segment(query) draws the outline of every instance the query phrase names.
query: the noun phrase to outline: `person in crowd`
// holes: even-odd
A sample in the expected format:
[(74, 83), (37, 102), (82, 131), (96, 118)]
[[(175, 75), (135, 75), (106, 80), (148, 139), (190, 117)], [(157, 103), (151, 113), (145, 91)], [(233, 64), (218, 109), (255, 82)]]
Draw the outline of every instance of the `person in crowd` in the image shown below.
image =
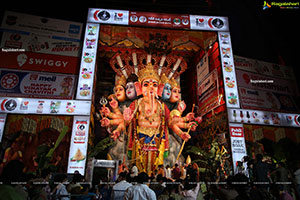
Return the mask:
[(44, 187), (43, 188), (43, 189), (47, 195), (48, 196), (52, 195), (51, 194), (51, 191), (50, 182), (52, 175), (51, 176), (51, 171), (48, 169), (43, 169), (41, 172), (41, 177), (45, 183)]
[(84, 180), (84, 177), (79, 173), (74, 173), (74, 176), (73, 174), (72, 180), (70, 184), (68, 184), (67, 188), (68, 192), (74, 195), (79, 195), (81, 192), (81, 186), (82, 188), (81, 184)]
[(257, 187), (264, 188), (264, 189), (268, 189), (269, 187), (269, 176), (268, 178), (269, 172), (269, 168), (267, 164), (262, 161), (263, 157), (263, 155), (261, 154), (257, 154), (256, 156), (256, 160), (257, 160), (253, 167), (253, 179)]
[(162, 194), (165, 187), (163, 185), (164, 178), (162, 174), (158, 174), (155, 181), (153, 182), (151, 182), (150, 187), (154, 192), (155, 192), (156, 196), (157, 197)]
[[(203, 199), (202, 193), (201, 193), (200, 188), (200, 184), (196, 177), (187, 177), (184, 181), (184, 185), (180, 185), (179, 188), (179, 193), (183, 196), (185, 200), (190, 200)], [(199, 194), (200, 192), (201, 194)], [(199, 198), (198, 196), (199, 195)]]
[(126, 191), (125, 193), (124, 200), (155, 200), (157, 199), (154, 191), (151, 189), (146, 185), (148, 182), (149, 178), (147, 173), (143, 172), (142, 172), (136, 177), (137, 184), (129, 187)]
[(180, 179), (184, 180), (186, 178), (187, 174), (187, 170), (185, 165), (181, 165), (183, 166), (180, 166)]
[(138, 174), (139, 172), (137, 167), (134, 163), (132, 166), (131, 172), (131, 176), (132, 178), (138, 176)]
[(96, 193), (91, 192), (90, 189), (90, 184), (82, 184), (81, 195), (81, 196), (76, 197), (76, 200), (92, 200), (96, 199)]
[(161, 174), (163, 178), (164, 176), (165, 178), (165, 173), (163, 165), (159, 165), (158, 168), (158, 170), (157, 175)]
[(225, 183), (224, 187), (219, 187), (220, 192), (224, 197), (225, 200), (232, 200), (236, 199), (236, 198), (238, 195), (237, 191), (234, 189), (232, 184), (233, 176), (228, 176), (227, 180), (226, 181), (226, 185)]
[[(44, 200), (48, 198), (48, 195), (44, 188), (48, 185), (48, 186), (50, 185), (46, 184), (45, 179), (36, 177), (30, 180), (28, 186), (28, 193), (31, 200)], [(51, 196), (51, 193), (50, 194)]]
[(276, 200), (276, 198), (269, 192), (263, 187), (255, 187), (259, 185), (254, 185), (254, 187), (252, 187), (248, 178), (245, 174), (239, 173), (234, 176), (232, 182), (234, 183), (233, 186), (236, 191), (237, 191), (238, 195), (235, 199), (236, 200)]
[(284, 190), (285, 192), (289, 191), (289, 177), (288, 179), (289, 173), (287, 169), (286, 169), (284, 164), (283, 162), (279, 162), (276, 169), (270, 174), (276, 173), (277, 179), (275, 180), (277, 180), (276, 184), (279, 191), (283, 192)]
[(1, 176), (1, 180), (2, 184), (0, 184), (0, 200), (27, 200), (28, 196), (28, 194), (26, 190), (20, 185), (15, 183), (24, 181), (23, 180), (24, 175), (23, 173), (24, 165), (21, 161), (17, 160), (11, 160), (11, 161), (7, 163), (3, 169)]
[(179, 193), (178, 186), (179, 188), (179, 183), (174, 182), (170, 179), (167, 179), (166, 177), (166, 187), (164, 189), (162, 194), (158, 196), (157, 200), (182, 200), (183, 198), (184, 197), (180, 194)]
[(173, 179), (180, 179), (181, 174), (180, 169), (178, 164), (176, 163), (172, 171), (172, 175)]
[(102, 200), (110, 200), (111, 196), (111, 190), (112, 190), (110, 186), (109, 186), (107, 182), (108, 182), (108, 178), (106, 177), (104, 177), (103, 180), (100, 180), (99, 189), (99, 190), (101, 197)]
[(112, 199), (116, 200), (120, 200), (124, 199), (124, 195), (126, 190), (127, 190), (128, 187), (132, 186), (132, 184), (126, 181), (126, 179), (127, 173), (123, 172), (121, 173), (120, 173), (117, 181), (119, 182), (113, 186), (112, 195)]
[(299, 200), (300, 198), (300, 160), (297, 165), (298, 169), (294, 172), (296, 187), (296, 195), (298, 195)]
[(254, 159), (250, 159), (247, 163), (247, 168), (250, 181), (253, 181), (253, 173)]
[(54, 182), (57, 184), (53, 192), (53, 193), (56, 197), (57, 200), (59, 199), (60, 200), (70, 200), (70, 196), (69, 198), (70, 193), (67, 190), (66, 186), (64, 185), (67, 181), (67, 175), (65, 174), (59, 174), (54, 177)]
[(168, 166), (167, 164), (165, 171), (165, 176), (167, 179), (171, 179), (172, 177), (172, 171), (169, 164)]
[(151, 172), (151, 174), (149, 178), (150, 181), (155, 181), (158, 174), (158, 171), (159, 170), (155, 169)]

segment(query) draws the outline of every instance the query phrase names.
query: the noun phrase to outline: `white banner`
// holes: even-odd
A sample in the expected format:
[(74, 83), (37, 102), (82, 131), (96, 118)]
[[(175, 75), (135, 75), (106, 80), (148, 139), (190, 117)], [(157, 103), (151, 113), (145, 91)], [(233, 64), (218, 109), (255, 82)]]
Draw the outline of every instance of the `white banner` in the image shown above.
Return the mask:
[(191, 29), (200, 30), (220, 31), (228, 31), (229, 29), (228, 22), (228, 18), (226, 17), (207, 16), (191, 15), (190, 15), (190, 27)]
[(42, 99), (22, 98), (0, 97), (0, 113), (4, 113), (25, 114), (45, 114), (68, 115), (90, 115), (91, 103), (90, 101), (67, 100), (49, 99)]
[(255, 90), (261, 90), (279, 93), (282, 94), (299, 96), (299, 93), (296, 81), (289, 79), (291, 80), (275, 78), (267, 76), (262, 75), (259, 73), (253, 73), (241, 70), (236, 70), (236, 74), (239, 87), (240, 86)]
[(80, 174), (83, 175), (85, 174), (85, 169), (87, 153), (88, 138), (89, 130), (89, 123), (90, 117), (88, 116), (74, 116), (72, 134), (70, 148), (69, 152), (68, 165), (67, 173), (73, 173), (78, 170)]
[(38, 34), (33, 34), (26, 35), (18, 33), (4, 32), (3, 31), (0, 48), (1, 48), (3, 52), (3, 49), (11, 49), (9, 48), (17, 49), (21, 49), (27, 52), (32, 52), (50, 54), (68, 56), (79, 57), (80, 50), (81, 46), (80, 42), (68, 41), (59, 40), (45, 37), (41, 36)]
[(32, 72), (28, 71), (8, 70), (0, 70), (0, 96), (18, 97), (41, 98), (66, 99), (73, 99), (75, 91), (75, 84), (77, 79), (77, 75), (69, 75), (53, 73)]
[(114, 10), (108, 9), (94, 8), (90, 8), (88, 14), (88, 22), (98, 23), (119, 24), (124, 25), (128, 25), (129, 21), (129, 11), (123, 10)]
[(2, 140), (2, 138), (4, 130), (6, 120), (7, 114), (0, 114), (0, 143)]
[(213, 86), (218, 87), (217, 85), (217, 81), (218, 77), (217, 71), (216, 69), (213, 71), (202, 80), (198, 85), (198, 94), (201, 98), (201, 95), (207, 91), (207, 90)]
[(281, 126), (296, 127), (300, 127), (300, 114), (282, 113), (257, 110), (239, 109), (230, 109), (232, 108), (228, 109), (228, 118), (229, 122), (238, 123), (256, 124), (265, 125)]
[(232, 160), (233, 160), (234, 174), (241, 173), (243, 173), (248, 176), (247, 170), (247, 165), (243, 161), (244, 156), (247, 156), (246, 150), (246, 146), (245, 142), (243, 126), (242, 124), (236, 124), (230, 123), (229, 125), (231, 142)]
[(284, 66), (272, 63), (270, 63), (253, 59), (243, 57), (234, 55), (234, 63), (236, 68), (239, 69), (251, 72), (257, 73), (261, 75), (264, 75), (286, 79), (291, 79), (295, 80), (295, 77), (293, 72), (293, 68), (289, 66)]
[(84, 42), (83, 46), (81, 62), (79, 76), (78, 86), (77, 90), (76, 99), (78, 99), (91, 100), (92, 96), (93, 87), (93, 83), (95, 74), (95, 65), (96, 61), (97, 47), (99, 32), (100, 24), (97, 24), (87, 23), (86, 28)]
[(232, 50), (231, 44), (230, 33), (228, 32), (218, 32), (219, 42), (220, 52), (222, 67), (223, 76), (225, 92), (226, 103), (227, 107), (239, 108), (240, 107), (239, 100), (236, 77)]
[(299, 109), (296, 103), (296, 102), (292, 96), (273, 92), (261, 90), (245, 88), (243, 87), (239, 87), (239, 94), (242, 108), (245, 109), (261, 110), (277, 112), (283, 112), (298, 113)]
[(56, 39), (60, 40), (80, 42), (82, 27), (82, 23), (74, 22), (43, 17), (8, 11), (6, 11), (3, 18), (1, 31), (6, 32), (17, 33), (25, 35), (29, 35), (33, 34), (37, 35), (41, 37)]

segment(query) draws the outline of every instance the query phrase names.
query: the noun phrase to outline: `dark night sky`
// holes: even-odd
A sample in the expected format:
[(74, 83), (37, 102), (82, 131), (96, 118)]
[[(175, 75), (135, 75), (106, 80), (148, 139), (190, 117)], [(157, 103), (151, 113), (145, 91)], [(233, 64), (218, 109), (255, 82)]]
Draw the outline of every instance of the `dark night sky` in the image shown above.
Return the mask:
[(140, 11), (171, 13), (196, 14), (201, 15), (217, 15), (229, 17), (230, 29), (234, 54), (242, 56), (270, 62), (289, 65), (294, 67), (296, 76), (300, 74), (299, 51), (299, 9), (281, 9), (273, 7), (267, 10), (263, 10), (263, 0), (245, 0), (241, 1), (235, 0), (228, 0), (224, 1), (218, 0), (209, 0), (213, 4), (209, 8), (208, 0), (152, 0), (136, 1), (114, 0), (88, 0), (67, 2), (60, 0), (54, 0), (50, 1), (30, 2), (17, 3), (13, 1), (8, 1), (6, 6), (0, 8), (0, 11), (8, 10), (41, 16), (86, 23), (87, 13), (89, 7), (118, 9)]

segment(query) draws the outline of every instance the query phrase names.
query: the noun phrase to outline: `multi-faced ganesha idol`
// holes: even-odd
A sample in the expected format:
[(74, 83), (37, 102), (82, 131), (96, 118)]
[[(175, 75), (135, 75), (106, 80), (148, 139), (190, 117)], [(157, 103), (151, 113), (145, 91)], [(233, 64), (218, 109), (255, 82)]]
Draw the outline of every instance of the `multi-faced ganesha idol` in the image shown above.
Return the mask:
[(116, 141), (116, 145), (109, 151), (111, 158), (120, 160), (125, 154), (129, 163), (136, 164), (140, 171), (144, 171), (149, 174), (160, 165), (164, 164), (164, 160), (175, 162), (176, 155), (171, 155), (174, 151), (175, 146), (180, 147), (180, 141), (188, 141), (191, 137), (187, 130), (195, 131), (197, 125), (193, 111), (189, 113), (183, 118), (182, 114), (186, 107), (185, 103), (181, 99), (181, 90), (178, 81), (180, 74), (186, 70), (187, 65), (182, 57), (173, 55), (163, 56), (151, 55), (141, 51), (134, 51), (130, 53), (117, 54), (111, 58), (110, 64), (116, 73), (116, 83), (114, 89), (114, 94), (108, 95), (109, 107), (103, 105), (100, 111), (102, 117), (101, 121), (101, 126), (106, 127), (111, 137)]

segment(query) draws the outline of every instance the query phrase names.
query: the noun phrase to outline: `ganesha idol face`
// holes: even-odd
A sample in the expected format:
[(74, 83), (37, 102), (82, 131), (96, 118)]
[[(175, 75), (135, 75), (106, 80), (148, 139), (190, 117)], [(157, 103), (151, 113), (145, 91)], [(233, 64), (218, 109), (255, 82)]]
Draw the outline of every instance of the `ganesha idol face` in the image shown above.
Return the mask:
[(151, 78), (147, 78), (143, 80), (142, 85), (142, 92), (143, 96), (149, 99), (150, 100), (151, 100), (157, 96), (158, 91), (158, 87), (159, 85), (157, 80)]
[(132, 82), (128, 82), (126, 85), (126, 94), (127, 98), (131, 100), (136, 98), (137, 96), (137, 95), (134, 83)]
[(116, 87), (115, 85), (114, 92), (114, 93), (116, 97), (119, 102), (124, 102), (126, 99), (125, 90), (123, 86), (119, 85), (117, 85)]
[(181, 100), (181, 92), (180, 88), (176, 87), (175, 86), (172, 90), (171, 96), (169, 101), (172, 103), (179, 102), (177, 101)]

